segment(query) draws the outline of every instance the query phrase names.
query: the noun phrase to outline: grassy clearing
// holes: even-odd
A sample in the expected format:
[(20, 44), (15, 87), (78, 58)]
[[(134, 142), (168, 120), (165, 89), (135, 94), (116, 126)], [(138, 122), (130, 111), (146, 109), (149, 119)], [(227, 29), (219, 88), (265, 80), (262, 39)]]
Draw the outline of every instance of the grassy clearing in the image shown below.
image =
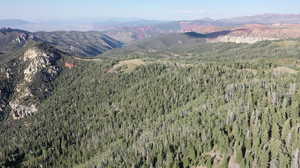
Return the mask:
[(115, 64), (112, 68), (108, 70), (109, 73), (120, 72), (131, 72), (133, 71), (138, 67), (145, 64), (145, 62), (141, 59), (130, 59), (132, 60), (127, 60), (121, 61), (117, 64)]

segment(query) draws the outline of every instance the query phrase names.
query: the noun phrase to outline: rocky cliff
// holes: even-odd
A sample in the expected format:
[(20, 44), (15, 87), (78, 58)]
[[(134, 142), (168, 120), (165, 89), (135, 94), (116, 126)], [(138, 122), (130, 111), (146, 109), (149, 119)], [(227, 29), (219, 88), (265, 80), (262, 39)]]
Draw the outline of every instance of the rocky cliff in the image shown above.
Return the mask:
[(62, 69), (63, 68), (57, 64), (62, 57), (63, 53), (56, 49), (46, 44), (41, 43), (39, 44), (32, 45), (22, 51), (19, 57), (2, 66), (0, 73), (0, 78), (1, 82), (5, 83), (0, 88), (0, 113), (10, 112), (10, 116), (14, 119), (18, 119), (23, 118), (34, 113), (38, 111), (38, 105), (41, 100), (46, 97), (51, 93), (51, 82), (58, 76)]
[(0, 52), (3, 53), (8, 53), (15, 50), (20, 48), (24, 46), (28, 41), (37, 39), (36, 38), (32, 33), (25, 31), (16, 29), (6, 28), (1, 28), (0, 31)]

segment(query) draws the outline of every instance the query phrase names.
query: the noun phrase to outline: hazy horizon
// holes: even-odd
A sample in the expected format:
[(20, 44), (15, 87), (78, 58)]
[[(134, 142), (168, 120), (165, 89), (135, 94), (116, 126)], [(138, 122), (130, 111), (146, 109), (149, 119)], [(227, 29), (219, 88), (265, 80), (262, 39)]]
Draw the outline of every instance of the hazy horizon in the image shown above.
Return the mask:
[(122, 22), (127, 23), (125, 22), (144, 21), (159, 21), (163, 22), (172, 21), (189, 21), (205, 19), (219, 20), (226, 19), (230, 19), (235, 18), (252, 16), (269, 15), (277, 15), (275, 14), (282, 15), (300, 15), (300, 11), (299, 13), (260, 13), (249, 15), (240, 15), (228, 17), (219, 17), (221, 18), (213, 17), (202, 17), (190, 19), (183, 19), (185, 18), (179, 19), (156, 19), (137, 17), (136, 18), (132, 17), (105, 17), (91, 18), (87, 17), (83, 18), (66, 18), (38, 19), (32, 19), (14, 18), (10, 17), (6, 18), (0, 18), (0, 20), (4, 21), (5, 20), (9, 21), (12, 20), (26, 21), (30, 23), (52, 23), (50, 22), (56, 23), (60, 23), (64, 24), (71, 23), (83, 23), (81, 24), (90, 23), (94, 23), (96, 22), (101, 23)]
[(0, 11), (0, 19), (18, 19), (30, 21), (75, 20), (84, 20), (88, 19), (93, 20), (103, 19), (101, 20), (118, 19), (134, 19), (157, 20), (192, 20), (210, 17), (208, 18), (216, 19), (263, 14), (269, 13), (290, 14), (295, 14), (300, 13), (300, 1), (292, 0), (283, 1), (275, 0), (267, 0), (263, 2), (256, 0), (244, 2), (233, 0), (218, 2), (201, 2), (194, 0), (184, 1), (184, 2), (176, 0), (166, 0), (162, 2), (157, 0), (152, 1), (140, 0), (141, 1), (131, 0), (119, 2), (115, 1), (105, 1), (89, 0), (85, 1), (75, 0), (55, 0), (47, 1), (29, 0), (20, 2), (20, 0), (5, 0), (1, 2)]

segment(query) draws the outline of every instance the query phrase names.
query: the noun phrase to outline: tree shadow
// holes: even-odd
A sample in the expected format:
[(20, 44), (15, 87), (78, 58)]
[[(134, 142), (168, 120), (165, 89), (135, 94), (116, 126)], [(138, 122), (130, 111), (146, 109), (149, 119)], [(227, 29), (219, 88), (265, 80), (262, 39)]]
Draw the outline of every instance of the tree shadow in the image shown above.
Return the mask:
[(214, 32), (205, 34), (194, 32), (189, 32), (183, 33), (186, 35), (193, 38), (216, 38), (220, 36), (224, 36), (236, 31), (248, 31), (248, 29), (237, 29), (235, 30), (227, 30)]

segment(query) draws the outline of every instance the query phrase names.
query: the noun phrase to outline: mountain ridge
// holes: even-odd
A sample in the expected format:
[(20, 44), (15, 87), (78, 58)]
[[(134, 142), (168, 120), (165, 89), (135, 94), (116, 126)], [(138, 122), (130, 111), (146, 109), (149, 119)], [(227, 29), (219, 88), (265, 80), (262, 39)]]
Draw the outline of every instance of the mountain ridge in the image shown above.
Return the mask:
[(110, 37), (102, 32), (87, 32), (69, 31), (47, 32), (29, 32), (24, 30), (8, 28), (0, 28), (0, 61), (6, 57), (5, 54), (9, 54), (9, 53), (21, 48), (29, 42), (31, 41), (44, 42), (49, 43), (55, 46), (61, 50), (69, 53), (74, 55), (87, 56), (95, 56), (102, 53), (114, 48), (118, 48), (122, 47), (123, 43)]
[(94, 19), (90, 20), (83, 23), (79, 21), (48, 21), (32, 22), (24, 20), (16, 19), (0, 19), (0, 27), (11, 27), (28, 30), (29, 31), (56, 31), (60, 30), (71, 31), (104, 31), (123, 28), (138, 27), (147, 26), (151, 26), (163, 24), (169, 24), (173, 22), (192, 22), (208, 26), (239, 26), (245, 24), (275, 24), (279, 23), (284, 24), (300, 24), (300, 14), (284, 14), (269, 13), (265, 14), (260, 14), (254, 15), (233, 17), (227, 18), (216, 19), (210, 18), (202, 18), (191, 20), (164, 21), (155, 20), (139, 19), (118, 19), (107, 20), (99, 19), (100, 20)]

